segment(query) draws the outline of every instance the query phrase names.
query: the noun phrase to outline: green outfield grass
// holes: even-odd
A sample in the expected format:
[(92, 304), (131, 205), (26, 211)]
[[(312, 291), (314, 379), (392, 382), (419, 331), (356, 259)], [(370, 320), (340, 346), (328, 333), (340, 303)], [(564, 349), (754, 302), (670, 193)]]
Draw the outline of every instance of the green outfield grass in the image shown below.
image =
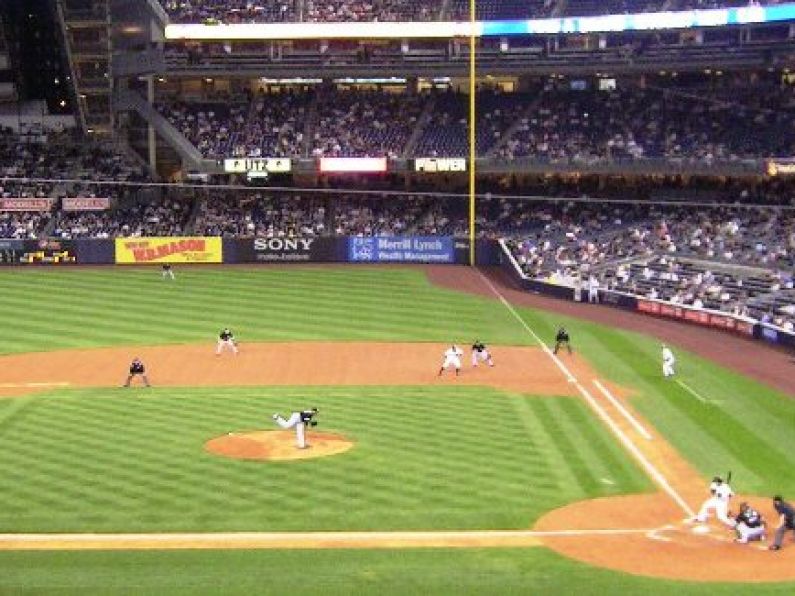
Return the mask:
[[(566, 502), (597, 495), (650, 490), (650, 484), (578, 398), (536, 398), (479, 388), (438, 388), (156, 388), (152, 391), (68, 390), (0, 402), (0, 468), (4, 481), (0, 497), (0, 531), (87, 530), (498, 528), (526, 527), (543, 512)], [(177, 268), (177, 283), (162, 281), (155, 269), (0, 269), (0, 322), (7, 331), (2, 353), (117, 345), (213, 342), (220, 327), (230, 326), (243, 342), (296, 340), (469, 341), (478, 337), (491, 344), (533, 345), (533, 340), (500, 302), (432, 287), (419, 270), (407, 268), (301, 267), (293, 268)], [(298, 593), (507, 593), (580, 592), (719, 593), (740, 588), (647, 580), (589, 568), (535, 547), (527, 550), (148, 553), (0, 553), (0, 593), (23, 590), (186, 593), (250, 592), (285, 593), (285, 585), (298, 586)], [(707, 477), (731, 469), (740, 492), (795, 494), (795, 403), (787, 396), (677, 349), (681, 379), (712, 402), (703, 404), (674, 383), (661, 380), (658, 341), (640, 335), (521, 308), (520, 316), (547, 341), (559, 323), (568, 325), (579, 357), (587, 357), (604, 377), (637, 391), (633, 404)], [(204, 440), (231, 430), (267, 428), (270, 411), (315, 404), (323, 410), (322, 427), (346, 433), (359, 443), (349, 454), (313, 461), (265, 464), (224, 460), (201, 452)], [(783, 584), (758, 593), (792, 593), (793, 584)], [(304, 565), (318, 566), (318, 577), (306, 579)]]

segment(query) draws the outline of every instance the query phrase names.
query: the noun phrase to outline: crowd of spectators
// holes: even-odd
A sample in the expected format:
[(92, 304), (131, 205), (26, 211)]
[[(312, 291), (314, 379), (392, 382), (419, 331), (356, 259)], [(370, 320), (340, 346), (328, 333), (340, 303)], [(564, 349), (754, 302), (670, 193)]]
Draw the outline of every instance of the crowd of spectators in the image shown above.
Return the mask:
[(609, 91), (563, 89), (550, 84), (540, 97), (534, 110), (522, 119), (517, 131), (501, 149), (500, 155), (508, 159), (527, 156), (551, 161), (572, 160), (586, 162), (603, 158), (622, 159), (654, 158), (685, 159), (703, 161), (744, 159), (793, 154), (795, 144), (792, 140), (794, 96), (791, 88), (778, 86), (707, 88), (647, 88), (633, 87)]
[(233, 24), (246, 23), (295, 21), (296, 17), (295, 7), (298, 0), (161, 0), (166, 11), (173, 22), (178, 23), (195, 23), (218, 22)]
[[(707, 163), (795, 155), (795, 94), (792, 87), (768, 83), (739, 81), (718, 86), (696, 85), (659, 87), (628, 83), (616, 90), (572, 89), (570, 82), (548, 81), (536, 92), (511, 93), (490, 89), (481, 90), (478, 97), (477, 154), (510, 160), (524, 158), (547, 161), (588, 163), (600, 160), (668, 159)], [(417, 156), (459, 157), (468, 155), (467, 96), (450, 90), (430, 93), (395, 93), (381, 90), (343, 89), (330, 86), (316, 89), (296, 89), (257, 95), (253, 100), (242, 97), (221, 102), (159, 103), (160, 112), (207, 158), (238, 156), (302, 157), (307, 156), (379, 156), (404, 157), (408, 148)], [(408, 147), (413, 134), (417, 140), (415, 147)]]
[[(174, 23), (197, 23), (216, 22), (233, 24), (301, 21), (312, 22), (375, 22), (451, 20), (469, 20), (469, 0), (452, 0), (445, 14), (443, 0), (427, 0), (422, 2), (415, 0), (160, 0)], [(633, 13), (666, 10), (683, 10), (775, 4), (777, 0), (477, 0), (476, 15), (479, 20), (546, 18), (553, 16), (578, 16)]]
[(133, 204), (126, 207), (103, 211), (75, 212), (62, 211), (57, 214), (51, 236), (63, 239), (164, 236), (176, 236), (185, 235), (187, 231), (186, 225), (191, 215), (191, 201), (168, 197), (163, 199)]
[(299, 195), (287, 196), (276, 196), (259, 193), (247, 194), (234, 193), (229, 195), (216, 196), (201, 203), (193, 229), (198, 234), (208, 236), (237, 237), (261, 237), (270, 238), (319, 236), (327, 233), (327, 216), (325, 202), (321, 199), (312, 199), (304, 198)]
[(311, 153), (312, 157), (335, 156), (355, 157), (370, 156), (385, 156), (394, 158), (401, 156), (412, 132), (416, 127), (426, 101), (426, 96), (421, 94), (398, 94), (381, 91), (345, 91), (329, 89), (321, 95), (317, 108), (318, 117), (311, 143)]

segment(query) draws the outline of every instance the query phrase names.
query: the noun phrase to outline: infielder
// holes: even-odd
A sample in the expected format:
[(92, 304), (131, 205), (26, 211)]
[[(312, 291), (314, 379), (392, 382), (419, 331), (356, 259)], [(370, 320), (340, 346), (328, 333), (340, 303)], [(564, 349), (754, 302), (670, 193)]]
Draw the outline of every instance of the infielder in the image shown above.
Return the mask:
[(666, 378), (674, 376), (675, 372), (674, 367), (676, 361), (674, 356), (671, 350), (666, 344), (662, 344), (662, 368), (664, 377)]
[(145, 367), (142, 361), (138, 357), (134, 358), (129, 367), (129, 372), (126, 381), (123, 386), (129, 388), (134, 377), (140, 376), (145, 386), (150, 387), (149, 381), (145, 371)]
[(735, 518), (736, 525), (735, 530), (737, 534), (734, 542), (745, 544), (751, 541), (759, 541), (764, 540), (765, 536), (766, 525), (759, 512), (752, 508), (745, 501), (740, 506), (740, 512)]
[(308, 425), (315, 426), (318, 424), (313, 418), (318, 412), (317, 407), (310, 410), (292, 412), (290, 417), (287, 420), (277, 413), (272, 416), (273, 420), (283, 429), (295, 428), (296, 434), (297, 448), (302, 449), (310, 447), (306, 440), (306, 429)]
[(456, 345), (454, 344), (444, 352), (444, 359), (438, 373), (439, 377), (443, 374), (444, 370), (451, 366), (455, 367), (455, 374), (459, 376), (461, 368), (461, 358), (463, 351)]
[(735, 520), (728, 517), (729, 503), (734, 494), (729, 484), (724, 482), (721, 477), (715, 476), (709, 487), (710, 492), (710, 496), (702, 505), (694, 521), (701, 523), (706, 523), (710, 510), (714, 509), (716, 518), (731, 528), (735, 528), (736, 524)]
[(476, 339), (472, 346), (472, 366), (477, 368), (479, 360), (485, 362), (491, 367), (495, 366), (486, 345)]
[(216, 356), (219, 356), (224, 348), (231, 350), (236, 356), (239, 352), (237, 343), (232, 332), (228, 328), (224, 328), (220, 333), (215, 352)]

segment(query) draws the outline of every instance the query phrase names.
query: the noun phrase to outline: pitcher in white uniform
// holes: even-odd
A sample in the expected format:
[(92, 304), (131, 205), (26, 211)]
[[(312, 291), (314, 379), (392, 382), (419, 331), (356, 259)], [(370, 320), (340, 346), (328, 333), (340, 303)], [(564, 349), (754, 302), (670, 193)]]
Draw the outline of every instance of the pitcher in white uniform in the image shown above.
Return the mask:
[(317, 421), (313, 419), (318, 412), (317, 408), (313, 408), (308, 410), (292, 412), (288, 420), (278, 414), (274, 414), (272, 418), (281, 428), (286, 429), (295, 428), (296, 436), (296, 446), (300, 449), (304, 449), (308, 447), (306, 436), (306, 430), (308, 426), (317, 426)]

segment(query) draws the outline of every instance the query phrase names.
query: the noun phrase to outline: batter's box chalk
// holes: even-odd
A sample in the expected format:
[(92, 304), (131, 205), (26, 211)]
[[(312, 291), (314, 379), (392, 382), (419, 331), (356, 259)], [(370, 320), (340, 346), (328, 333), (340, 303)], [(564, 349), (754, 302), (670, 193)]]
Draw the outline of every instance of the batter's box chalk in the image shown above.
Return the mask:
[(709, 526), (705, 525), (699, 525), (692, 528), (692, 532), (695, 534), (707, 534), (711, 531), (710, 530)]

